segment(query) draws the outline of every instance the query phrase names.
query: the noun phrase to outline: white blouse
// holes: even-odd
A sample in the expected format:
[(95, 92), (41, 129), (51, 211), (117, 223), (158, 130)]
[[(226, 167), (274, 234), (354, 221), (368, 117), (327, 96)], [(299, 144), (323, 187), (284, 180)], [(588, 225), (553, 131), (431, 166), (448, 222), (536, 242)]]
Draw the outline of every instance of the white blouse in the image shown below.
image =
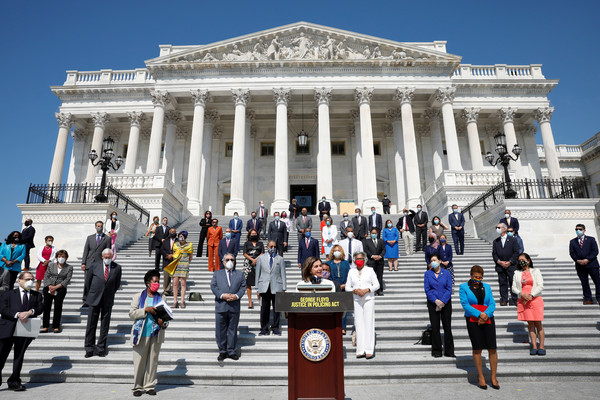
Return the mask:
[(350, 269), (344, 291), (351, 292), (356, 289), (370, 289), (370, 292), (366, 293), (362, 298), (354, 293), (354, 301), (367, 300), (374, 299), (375, 293), (380, 287), (377, 277), (374, 271), (371, 267), (364, 266), (361, 270), (355, 269)]

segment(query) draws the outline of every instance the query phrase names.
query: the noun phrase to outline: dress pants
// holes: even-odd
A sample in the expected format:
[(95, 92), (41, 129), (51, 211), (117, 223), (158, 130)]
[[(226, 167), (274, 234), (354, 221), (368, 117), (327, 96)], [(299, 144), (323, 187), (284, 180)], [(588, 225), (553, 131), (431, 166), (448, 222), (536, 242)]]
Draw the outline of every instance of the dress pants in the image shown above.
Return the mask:
[(133, 391), (139, 390), (143, 390), (147, 391), (155, 389), (157, 382), (157, 370), (159, 353), (162, 345), (159, 341), (159, 335), (152, 337), (142, 337), (137, 345), (133, 347), (134, 381)]
[(220, 269), (220, 261), (218, 253), (218, 244), (216, 245), (208, 245), (208, 261), (209, 271), (213, 272)]
[(356, 355), (369, 354), (374, 354), (375, 338), (374, 324), (375, 320), (374, 313), (374, 304), (375, 302), (373, 296), (366, 299), (362, 298), (358, 300), (354, 299), (354, 322), (356, 334)]
[(87, 266), (86, 264), (86, 268), (84, 271), (84, 285), (82, 299), (83, 303), (85, 304), (87, 300), (87, 295), (89, 291), (89, 285), (88, 281), (87, 276), (89, 272), (88, 268), (91, 268), (91, 266)]
[(155, 269), (158, 270), (160, 269), (161, 262), (163, 257), (162, 258), (162, 253), (160, 249), (160, 247), (154, 249), (155, 251)]
[(8, 387), (20, 385), (21, 383), (20, 375), (24, 359), (25, 352), (32, 340), (32, 338), (18, 337), (10, 337), (0, 340), (0, 384), (1, 382), (1, 374), (9, 354), (14, 344), (13, 363), (13, 371), (7, 381)]
[(385, 207), (384, 205), (383, 209), (383, 213), (386, 214), (390, 214), (390, 207)]
[(424, 251), (427, 241), (427, 228), (425, 227), (416, 227), (415, 229), (416, 241), (416, 250), (418, 251), (422, 250)]
[(380, 287), (377, 292), (382, 293), (383, 293), (384, 287), (383, 282), (384, 264), (383, 259), (379, 261), (372, 265), (371, 265), (366, 264), (371, 267), (372, 267), (377, 277), (379, 284)]
[(581, 282), (583, 293), (584, 301), (591, 301), (593, 299), (588, 275), (591, 276), (596, 289), (596, 298), (600, 304), (600, 268), (588, 268), (585, 266), (577, 264), (576, 267), (577, 274)]
[(451, 330), (452, 305), (451, 300), (439, 311), (436, 311), (436, 305), (429, 300), (427, 300), (427, 304), (430, 322), (432, 329), (432, 345), (431, 349), (432, 355), (442, 355), (442, 348), (440, 328), (440, 319), (444, 330), (444, 353), (446, 356), (450, 356), (454, 354), (454, 345), (453, 336)]
[(279, 329), (280, 323), (280, 313), (275, 310), (275, 294), (271, 294), (270, 285), (268, 289), (265, 293), (260, 293), (261, 301), (260, 317), (261, 331), (266, 332), (269, 328), (270, 314), (271, 306), (273, 307), (274, 317), (273, 324), (271, 325), (271, 329)]
[[(107, 307), (104, 303), (104, 296), (100, 301), (99, 305), (90, 307), (88, 317), (85, 340), (85, 352), (105, 353), (108, 333), (109, 330), (112, 307)], [(95, 346), (96, 338), (96, 330), (99, 316), (101, 320), (100, 333), (97, 344)]]
[(409, 255), (413, 255), (414, 253), (414, 234), (409, 231), (405, 231), (401, 233), (403, 238), (406, 254)]
[(26, 248), (24, 260), (24, 269), (29, 270), (30, 268), (30, 251), (31, 249), (28, 245)]
[(202, 257), (203, 253), (204, 243), (206, 239), (208, 229), (202, 229), (200, 233), (199, 242), (198, 244), (196, 256), (198, 257)]
[(277, 254), (283, 257), (284, 247), (284, 246), (283, 242), (277, 242), (276, 244)]
[(500, 300), (502, 302), (507, 302), (508, 300), (509, 290), (511, 295), (512, 300), (516, 303), (518, 299), (517, 294), (513, 293), (511, 289), (513, 281), (514, 273), (516, 269), (516, 266), (512, 265), (505, 269), (496, 265), (496, 272), (498, 273), (498, 277)]
[(464, 252), (464, 231), (463, 229), (459, 230), (454, 230), (453, 228), (452, 232), (452, 236), (454, 244), (454, 248), (457, 255), (462, 255)]
[(52, 326), (53, 329), (57, 329), (60, 328), (64, 298), (65, 298), (67, 291), (66, 287), (61, 287), (57, 290), (55, 295), (50, 295), (48, 287), (44, 287), (43, 292), (44, 304), (43, 319), (42, 328), (49, 328), (50, 318), (50, 314), (52, 307), (52, 303), (54, 300), (54, 314)]
[(237, 344), (237, 332), (240, 315), (239, 311), (228, 311), (224, 312), (218, 312), (215, 314), (216, 330), (216, 339), (219, 350), (219, 353), (228, 355), (229, 356), (236, 354)]

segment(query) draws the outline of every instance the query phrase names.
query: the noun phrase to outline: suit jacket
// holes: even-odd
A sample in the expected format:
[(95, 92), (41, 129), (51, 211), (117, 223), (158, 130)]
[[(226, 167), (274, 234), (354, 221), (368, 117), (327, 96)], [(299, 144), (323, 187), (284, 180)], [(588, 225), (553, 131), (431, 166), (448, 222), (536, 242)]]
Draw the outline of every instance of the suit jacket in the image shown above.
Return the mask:
[(397, 225), (396, 223), (396, 228), (400, 231), (401, 236), (402, 234), (402, 230), (404, 226), (404, 219), (406, 218), (407, 222), (406, 222), (408, 229), (410, 233), (414, 233), (415, 231), (415, 227), (413, 219), (414, 219), (415, 213), (413, 210), (409, 210), (409, 215), (407, 216), (402, 215), (399, 219)]
[(266, 293), (269, 288), (272, 294), (286, 290), (287, 287), (286, 278), (285, 262), (282, 256), (276, 255), (273, 258), (273, 265), (271, 269), (269, 258), (271, 257), (269, 253), (265, 253), (258, 257), (256, 265), (256, 287), (259, 293)]
[(21, 232), (21, 244), (25, 244), (27, 250), (35, 247), (34, 241), (35, 233), (35, 228), (31, 225), (29, 226), (24, 228)]
[(162, 242), (162, 239), (164, 239), (168, 238), (169, 234), (170, 227), (168, 226), (167, 225), (163, 231), (163, 226), (162, 224), (157, 227), (156, 226), (155, 234), (152, 239), (153, 241), (153, 248), (159, 250), (161, 246)]
[(60, 284), (66, 288), (70, 282), (72, 277), (73, 271), (73, 267), (67, 263), (64, 264), (59, 273), (57, 263), (52, 262), (48, 264), (43, 280), (43, 287), (46, 287), (50, 285), (55, 286)]
[[(4, 339), (12, 337), (17, 323), (17, 318), (15, 318), (15, 314), (23, 311), (22, 302), (22, 298), (20, 292), (20, 287), (15, 288), (15, 289), (4, 292), (0, 297), (0, 339)], [(38, 316), (43, 313), (43, 296), (39, 293), (33, 290), (29, 290), (29, 309), (34, 311), (33, 315), (30, 318)]]
[(309, 245), (307, 249), (306, 242), (306, 238), (299, 240), (298, 247), (298, 264), (302, 265), (307, 258), (311, 256), (316, 257), (318, 260), (320, 257), (320, 252), (319, 243), (316, 239), (312, 238), (309, 239)]
[(271, 240), (275, 241), (277, 245), (283, 244), (283, 242), (288, 242), (288, 236), (287, 225), (279, 219), (279, 228), (277, 228), (277, 221), (273, 221), (269, 224), (268, 233), (268, 240), (271, 241)]
[[(240, 300), (246, 291), (246, 280), (242, 271), (232, 270), (231, 275), (231, 284), (228, 282), (226, 269), (221, 269), (214, 272), (211, 282), (211, 289), (215, 297), (215, 312), (217, 313), (229, 311), (239, 313), (240, 311)], [(224, 294), (236, 294), (239, 299), (229, 302), (220, 298)]]
[[(381, 214), (376, 213), (375, 215), (371, 214), (369, 218), (368, 228), (369, 230), (375, 227), (380, 233), (383, 227), (382, 218)], [(373, 224), (373, 218), (375, 218), (375, 225), (374, 227)]]
[(354, 217), (353, 216), (352, 221), (355, 237), (358, 239), (363, 240), (368, 231), (368, 223), (367, 218), (361, 215), (361, 221), (359, 225), (358, 221), (358, 217)]
[[(168, 255), (172, 255), (173, 253), (173, 248), (171, 244), (171, 238), (167, 237), (162, 243), (160, 249), (161, 255), (162, 253), (163, 263), (163, 268), (167, 266), (172, 260), (167, 258)], [(173, 245), (177, 241), (176, 239), (173, 241)]]
[(110, 266), (110, 271), (107, 280), (104, 279), (104, 273), (105, 269), (102, 261), (92, 262), (89, 272), (86, 277), (86, 283), (89, 288), (89, 290), (86, 303), (90, 306), (98, 306), (102, 299), (104, 307), (112, 307), (114, 303), (114, 297), (121, 284), (121, 280), (122, 270), (120, 265), (113, 261)]
[[(383, 265), (384, 261), (385, 251), (385, 244), (383, 239), (377, 239), (377, 245), (375, 245), (373, 239), (366, 239), (363, 243), (364, 250), (368, 258), (367, 265), (372, 268), (379, 265)], [(375, 260), (370, 257), (376, 255), (382, 256), (380, 260)]]
[(464, 227), (465, 221), (464, 215), (460, 212), (455, 214), (453, 213), (449, 214), (448, 218), (450, 226), (452, 231), (456, 231), (456, 227)]
[[(262, 229), (262, 224), (261, 220), (257, 217), (255, 220), (251, 219), (248, 220), (246, 224), (246, 232), (248, 232), (252, 229), (255, 229), (260, 233)], [(255, 223), (255, 228), (253, 228), (253, 223)]]
[(505, 217), (499, 220), (499, 223), (503, 223), (508, 227), (512, 227), (515, 233), (518, 234), (519, 228), (519, 223), (517, 218), (511, 217), (510, 220), (510, 225)]
[[(3, 243), (0, 246), (0, 267), (10, 271), (21, 272), (21, 263), (25, 257), (26, 251), (26, 246), (22, 244), (16, 245), (12, 252), (12, 258), (11, 255), (11, 244)], [(4, 256), (9, 261), (15, 260), (19, 261), (9, 267), (1, 260)], [(0, 271), (0, 273), (4, 271)]]
[[(264, 216), (265, 220), (267, 219), (269, 215), (269, 211), (267, 207), (265, 207), (263, 208), (264, 212)], [(258, 207), (256, 210), (257, 218), (261, 218), (260, 215), (261, 215), (260, 210), (262, 208)]]
[(496, 271), (502, 271), (504, 268), (499, 265), (497, 261), (511, 261), (511, 266), (516, 266), (519, 254), (519, 247), (518, 243), (515, 238), (513, 238), (506, 236), (505, 246), (502, 248), (501, 237), (496, 238), (493, 242), (493, 247), (492, 256), (496, 265)]
[[(459, 294), (461, 304), (465, 312), (464, 317), (473, 317), (478, 318), (481, 312), (472, 306), (478, 304), (478, 300), (473, 292), (469, 287), (468, 282), (460, 285)], [(484, 305), (488, 307), (485, 312), (489, 318), (492, 318), (495, 310), (495, 303), (490, 284), (482, 283), (485, 292)]]
[[(312, 220), (311, 216), (307, 215), (305, 216), (301, 215), (297, 218), (296, 222), (296, 226), (298, 231), (302, 229), (310, 228), (312, 231)], [(306, 222), (305, 223), (304, 218), (306, 218)]]
[(84, 247), (82, 258), (82, 264), (86, 265), (85, 269), (89, 270), (90, 265), (95, 262), (101, 262), (102, 256), (102, 251), (105, 249), (111, 249), (111, 238), (102, 232), (102, 236), (97, 245), (96, 240), (96, 234), (89, 235), (86, 240)]
[(452, 249), (451, 245), (447, 244), (445, 246), (439, 245), (437, 249), (440, 257), (441, 261), (449, 261), (448, 267), (452, 267), (453, 265), (452, 260), (453, 256)]
[(239, 250), (239, 242), (233, 239), (233, 235), (229, 240), (229, 246), (227, 246), (227, 238), (224, 238), (220, 240), (218, 248), (218, 252), (219, 260), (223, 260), (224, 256), (229, 253), (235, 256), (237, 256), (237, 254)]
[(418, 212), (417, 211), (413, 217), (413, 221), (416, 228), (416, 225), (424, 224), (425, 226), (422, 228), (427, 228), (428, 220), (428, 216), (427, 212), (423, 211), (421, 211), (420, 216)]
[[(232, 219), (231, 219), (229, 223), (229, 227), (232, 231), (231, 235), (232, 239), (234, 239), (239, 242), (240, 241), (241, 233), (242, 229), (243, 231), (243, 222), (242, 220), (238, 218), (237, 222), (234, 218)], [(233, 230), (237, 230), (241, 232), (235, 233), (233, 231)]]
[(347, 221), (342, 220), (339, 225), (339, 229), (340, 237), (341, 239), (345, 239), (347, 237), (346, 234), (346, 230), (349, 226), (350, 227), (354, 228), (353, 224), (351, 220), (347, 220)]
[(216, 227), (210, 226), (207, 232), (207, 242), (208, 246), (218, 246), (218, 245), (220, 241), (223, 237), (223, 231), (221, 227), (219, 226)]
[(330, 214), (331, 207), (330, 202), (326, 201), (324, 202), (320, 201), (318, 205), (318, 210), (320, 214), (320, 215), (329, 214)]
[(301, 208), (298, 204), (294, 205), (293, 203), (290, 203), (288, 210), (290, 211), (290, 217), (294, 217), (296, 218), (300, 215), (301, 209)]
[(599, 268), (600, 265), (597, 259), (598, 253), (599, 252), (597, 243), (594, 237), (589, 236), (585, 235), (584, 237), (583, 248), (579, 244), (579, 239), (575, 238), (570, 241), (569, 252), (571, 257), (575, 263), (575, 267), (580, 265), (575, 261), (579, 260), (586, 259), (590, 262), (584, 267), (591, 268)]

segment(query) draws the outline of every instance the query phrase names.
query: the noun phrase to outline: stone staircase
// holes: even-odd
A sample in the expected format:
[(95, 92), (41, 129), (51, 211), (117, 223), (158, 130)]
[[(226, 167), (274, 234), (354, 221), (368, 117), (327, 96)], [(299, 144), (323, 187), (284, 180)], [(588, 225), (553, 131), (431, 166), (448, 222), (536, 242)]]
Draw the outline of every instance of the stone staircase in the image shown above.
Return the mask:
[[(345, 376), (348, 383), (369, 384), (430, 381), (432, 375), (438, 381), (462, 381), (475, 379), (476, 373), (472, 362), (471, 349), (456, 288), (453, 300), (453, 330), (457, 358), (431, 358), (429, 346), (414, 345), (429, 322), (422, 282), (425, 265), (423, 252), (407, 258), (401, 243), (399, 272), (384, 271), (385, 296), (376, 298), (376, 357), (372, 360), (356, 359), (350, 334), (344, 337), (345, 357)], [(187, 309), (175, 309), (175, 319), (169, 326), (159, 360), (159, 384), (241, 385), (287, 385), (287, 329), (283, 319), (283, 336), (259, 337), (259, 305), (250, 311), (246, 296), (242, 300), (239, 342), (242, 357), (237, 361), (216, 362), (218, 353), (214, 335), (214, 301), (209, 286), (212, 273), (208, 273), (207, 258), (193, 260), (187, 291), (200, 291), (204, 298), (204, 302), (187, 302)], [(600, 376), (600, 320), (598, 306), (582, 306), (581, 288), (572, 264), (534, 256), (534, 264), (540, 268), (544, 277), (545, 327), (548, 356), (530, 356), (526, 324), (517, 320), (516, 307), (498, 307), (495, 313), (499, 354), (499, 381), (518, 380), (597, 380)], [(77, 267), (64, 304), (63, 332), (59, 334), (43, 334), (29, 347), (23, 369), (24, 378), (34, 382), (102, 382), (131, 383), (133, 374), (131, 347), (128, 341), (132, 322), (127, 315), (132, 296), (143, 289), (143, 274), (153, 266), (153, 257), (148, 257), (146, 237), (142, 239), (119, 250), (117, 262), (123, 266), (123, 285), (116, 297), (109, 336), (107, 357), (85, 359), (83, 346), (87, 311), (80, 310), (83, 274)], [(481, 264), (486, 271), (485, 280), (490, 284), (498, 300), (498, 287), (491, 257), (491, 246), (486, 242), (466, 236), (465, 255), (453, 257), (457, 285), (468, 280), (470, 267), (474, 264)], [(296, 234), (290, 236), (291, 249), (286, 255), (288, 288), (293, 288), (301, 276), (296, 266), (297, 246)], [(190, 231), (189, 239), (196, 245), (199, 237), (198, 218), (191, 217), (178, 227)], [(230, 217), (217, 217), (224, 227)], [(543, 253), (543, 249), (528, 249), (533, 253)], [(313, 225), (318, 228), (318, 218), (313, 217)], [(320, 232), (315, 228), (314, 236), (320, 238)], [(79, 261), (71, 260), (76, 267)], [(335, 217), (336, 225), (341, 217)]]

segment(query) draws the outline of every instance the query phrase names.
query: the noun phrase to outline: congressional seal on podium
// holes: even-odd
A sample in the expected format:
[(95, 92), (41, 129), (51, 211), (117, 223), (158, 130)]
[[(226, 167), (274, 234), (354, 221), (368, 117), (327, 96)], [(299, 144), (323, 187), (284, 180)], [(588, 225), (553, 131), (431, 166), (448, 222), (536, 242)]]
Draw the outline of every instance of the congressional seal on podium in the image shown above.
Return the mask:
[(327, 357), (331, 349), (331, 341), (328, 335), (323, 330), (317, 329), (310, 329), (303, 334), (300, 340), (300, 350), (303, 356), (310, 361), (315, 362), (321, 361)]

